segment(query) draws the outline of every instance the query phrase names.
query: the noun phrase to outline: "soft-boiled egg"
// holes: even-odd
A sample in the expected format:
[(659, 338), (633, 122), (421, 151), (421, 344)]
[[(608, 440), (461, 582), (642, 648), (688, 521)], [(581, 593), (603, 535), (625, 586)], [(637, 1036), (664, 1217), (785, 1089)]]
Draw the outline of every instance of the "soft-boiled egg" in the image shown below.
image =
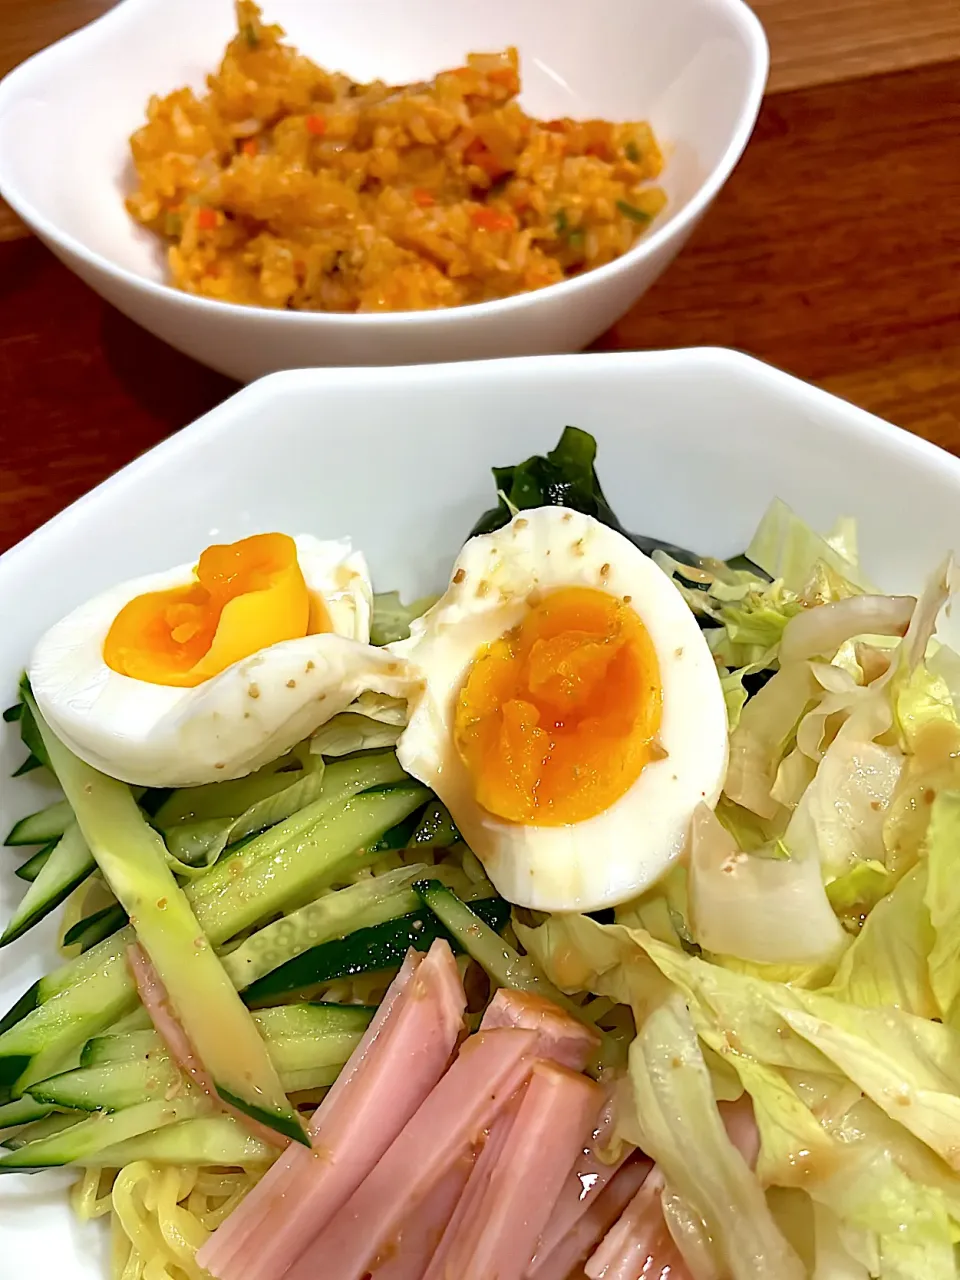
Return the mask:
[(372, 591), (365, 560), (347, 541), (322, 542), (312, 537), (269, 533), (206, 549), (198, 561), (116, 586), (80, 607), (49, 630), (35, 648), (28, 674), (40, 710), (60, 738), (80, 757), (109, 775), (135, 785), (177, 787), (241, 777), (280, 756), (367, 690), (405, 698), (409, 684), (403, 660), (369, 644)]
[(476, 537), (462, 548), (448, 590), (434, 607), (412, 625), (410, 638), (389, 647), (416, 667), (423, 682), (411, 692), (409, 722), (396, 747), (403, 768), (435, 789), (500, 893), (515, 904), (547, 911), (588, 911), (630, 900), (663, 875), (682, 852), (697, 804), (716, 804), (727, 763), (727, 723), (723, 696), (713, 657), (687, 604), (661, 570), (625, 537), (584, 514), (553, 506), (526, 511), (497, 532)]

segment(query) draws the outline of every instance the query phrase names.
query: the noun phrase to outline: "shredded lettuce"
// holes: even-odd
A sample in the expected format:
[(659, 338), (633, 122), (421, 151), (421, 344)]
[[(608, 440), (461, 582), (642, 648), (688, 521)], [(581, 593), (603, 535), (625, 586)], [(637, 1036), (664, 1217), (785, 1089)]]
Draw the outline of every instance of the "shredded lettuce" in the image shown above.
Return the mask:
[(757, 1280), (774, 1275), (780, 1280), (803, 1280), (805, 1269), (776, 1224), (756, 1178), (726, 1132), (691, 1018), (683, 1001), (675, 994), (650, 1014), (630, 1048), (630, 1070), (642, 1148), (656, 1160), (670, 1191), (684, 1202), (692, 1218), (704, 1224), (698, 1245), (708, 1242), (716, 1274), (732, 1276), (732, 1280)]
[(957, 855), (960, 848), (960, 793), (949, 792), (938, 795), (933, 802), (927, 837), (927, 869), (925, 907), (928, 911), (932, 934), (929, 952), (929, 975), (936, 1001), (936, 1010), (927, 1016), (939, 1016), (956, 1027), (960, 1021), (960, 875)]
[[(862, 574), (857, 563), (855, 539), (851, 539), (851, 523), (843, 520), (833, 535), (827, 538), (818, 535), (780, 499), (775, 499), (767, 510), (745, 554), (775, 579), (781, 579), (788, 589), (801, 596), (817, 577), (817, 569), (822, 566), (837, 580), (835, 589), (848, 593), (871, 590), (868, 581)], [(828, 576), (821, 573), (818, 585), (822, 587)]]
[(693, 937), (704, 950), (759, 963), (811, 965), (837, 960), (848, 939), (833, 912), (825, 891), (819, 862), (815, 856), (780, 858), (742, 851), (706, 805), (700, 805), (694, 815), (690, 840), (689, 894)]
[(370, 633), (370, 643), (381, 646), (408, 638), (411, 622), (423, 615), (439, 599), (437, 595), (424, 596), (407, 605), (402, 603), (399, 592), (374, 593)]
[(927, 867), (918, 865), (872, 907), (859, 935), (842, 959), (835, 978), (826, 992), (844, 1002), (868, 1007), (897, 1009), (925, 1018), (938, 1018), (940, 1013), (931, 984), (929, 965), (935, 937), (925, 897), (927, 890)]

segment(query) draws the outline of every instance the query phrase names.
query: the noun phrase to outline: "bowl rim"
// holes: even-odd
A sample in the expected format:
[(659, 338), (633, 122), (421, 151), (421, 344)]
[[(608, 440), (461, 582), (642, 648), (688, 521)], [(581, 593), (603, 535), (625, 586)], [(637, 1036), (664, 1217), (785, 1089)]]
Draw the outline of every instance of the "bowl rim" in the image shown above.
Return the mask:
[(6, 574), (41, 541), (68, 532), (104, 494), (134, 484), (159, 463), (189, 455), (196, 441), (220, 438), (227, 442), (240, 401), (249, 410), (268, 406), (275, 394), (287, 388), (307, 387), (322, 395), (324, 390), (376, 383), (403, 387), (447, 384), (452, 390), (466, 377), (490, 377), (502, 382), (523, 382), (579, 366), (586, 376), (601, 380), (606, 373), (628, 369), (641, 376), (645, 367), (712, 368), (740, 378), (744, 383), (759, 382), (799, 401), (813, 414), (833, 416), (830, 431), (859, 438), (867, 451), (878, 446), (898, 454), (906, 465), (917, 465), (951, 475), (960, 494), (960, 457), (833, 394), (746, 353), (727, 348), (706, 346), (661, 350), (506, 357), (488, 360), (368, 367), (339, 366), (293, 369), (272, 373), (242, 387), (199, 418), (172, 433), (80, 496), (0, 555), (0, 594)]
[[(448, 319), (497, 318), (532, 307), (542, 298), (565, 299), (572, 305), (579, 293), (616, 277), (628, 267), (653, 256), (663, 246), (690, 231), (728, 179), (744, 151), (755, 126), (768, 77), (770, 58), (768, 39), (760, 19), (745, 0), (699, 0), (727, 13), (742, 37), (750, 59), (750, 77), (744, 103), (724, 151), (682, 210), (642, 237), (621, 257), (580, 275), (534, 290), (499, 299), (448, 308), (356, 313), (285, 310), (220, 301), (181, 291), (167, 282), (148, 279), (93, 250), (39, 212), (30, 199), (4, 177), (0, 153), (0, 192), (17, 214), (41, 238), (61, 248), (117, 284), (130, 286), (151, 299), (171, 299), (212, 317), (274, 316), (290, 328), (381, 325), (417, 327)], [(162, 0), (122, 0), (113, 9), (26, 59), (0, 80), (0, 113), (17, 98), (21, 82), (37, 74), (38, 65), (50, 59), (55, 70), (57, 62), (82, 53), (86, 46), (105, 37), (116, 26), (133, 23), (142, 11), (162, 4)]]

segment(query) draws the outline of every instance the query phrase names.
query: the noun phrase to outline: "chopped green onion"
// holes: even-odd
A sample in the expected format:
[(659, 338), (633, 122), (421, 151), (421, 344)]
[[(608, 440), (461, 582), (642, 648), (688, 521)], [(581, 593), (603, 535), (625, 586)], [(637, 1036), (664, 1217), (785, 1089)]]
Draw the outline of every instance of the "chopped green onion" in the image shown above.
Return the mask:
[(627, 217), (638, 224), (645, 225), (651, 221), (652, 215), (623, 200), (617, 200), (616, 205), (619, 211)]
[(585, 240), (585, 233), (582, 229), (578, 228), (569, 232), (568, 239), (568, 243), (571, 248), (578, 249), (583, 247)]
[(555, 215), (555, 220), (556, 232), (558, 236), (563, 236), (569, 231), (569, 222), (566, 210), (561, 208)]
[(626, 143), (624, 149), (627, 159), (633, 163), (639, 163), (641, 156), (640, 150), (635, 142), (631, 140)]
[(243, 24), (241, 30), (242, 34), (247, 44), (250, 48), (255, 48), (259, 46), (259, 34), (253, 23)]
[(169, 212), (165, 215), (164, 224), (164, 234), (171, 238), (177, 238), (181, 235), (183, 223), (181, 214)]
[(23, 707), (23, 703), (17, 703), (3, 710), (2, 717), (3, 721), (9, 723), (19, 720), (22, 713)]

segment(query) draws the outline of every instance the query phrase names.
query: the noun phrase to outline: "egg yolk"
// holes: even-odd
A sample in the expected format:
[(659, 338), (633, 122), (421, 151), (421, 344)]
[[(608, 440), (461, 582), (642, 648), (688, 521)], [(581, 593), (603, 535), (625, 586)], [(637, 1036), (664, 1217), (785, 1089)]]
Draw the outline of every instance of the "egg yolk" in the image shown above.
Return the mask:
[(285, 534), (269, 533), (205, 549), (195, 569), (195, 581), (182, 587), (140, 595), (129, 602), (114, 619), (104, 644), (103, 659), (112, 670), (148, 683), (193, 688), (241, 659), (278, 642), (332, 629), (323, 601), (309, 593), (298, 562), (295, 541)]
[(595, 588), (564, 588), (540, 599), (517, 627), (478, 653), (459, 696), (455, 721), (455, 742), (472, 778), (477, 802), (494, 815), (518, 823), (549, 826), (581, 822), (606, 810), (635, 783), (646, 764), (664, 754), (655, 740), (660, 727), (662, 695), (656, 651), (640, 618), (623, 600)]

